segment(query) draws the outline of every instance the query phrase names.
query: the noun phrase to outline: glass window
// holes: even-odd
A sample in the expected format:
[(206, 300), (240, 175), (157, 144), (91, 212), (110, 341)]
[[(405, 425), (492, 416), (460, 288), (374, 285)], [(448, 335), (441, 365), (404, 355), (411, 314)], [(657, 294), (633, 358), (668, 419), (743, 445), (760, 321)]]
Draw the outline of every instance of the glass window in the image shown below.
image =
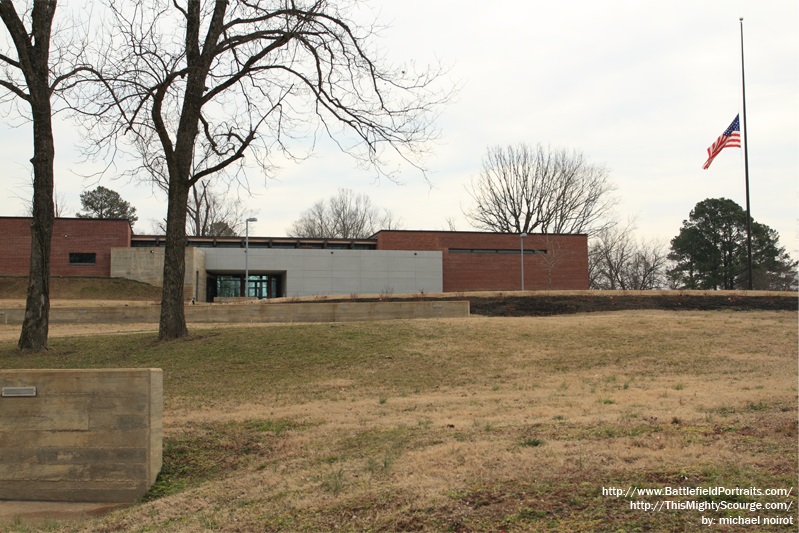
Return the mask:
[(240, 296), (241, 278), (240, 276), (217, 276), (217, 296), (222, 297), (236, 297)]
[(96, 265), (96, 253), (69, 253), (69, 263), (72, 265)]
[[(521, 254), (521, 249), (463, 249), (451, 248), (447, 250), (450, 253), (478, 253), (483, 254), (487, 253), (504, 254)], [(546, 254), (547, 250), (524, 249), (524, 255), (542, 254)]]

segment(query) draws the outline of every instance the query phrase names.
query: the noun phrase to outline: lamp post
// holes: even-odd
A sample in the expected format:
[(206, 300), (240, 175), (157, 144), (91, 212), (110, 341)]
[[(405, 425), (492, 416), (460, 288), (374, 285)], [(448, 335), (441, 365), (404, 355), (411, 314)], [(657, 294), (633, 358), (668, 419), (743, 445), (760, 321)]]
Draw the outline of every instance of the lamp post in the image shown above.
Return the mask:
[(250, 222), (257, 222), (257, 218), (247, 218), (245, 222), (245, 269), (244, 290), (244, 294), (245, 300), (248, 296), (249, 290), (249, 282), (248, 259), (248, 237), (249, 229), (248, 227)]
[(526, 233), (520, 233), (520, 246), (521, 268), (521, 290), (524, 291), (524, 252), (523, 241), (524, 237), (529, 235)]

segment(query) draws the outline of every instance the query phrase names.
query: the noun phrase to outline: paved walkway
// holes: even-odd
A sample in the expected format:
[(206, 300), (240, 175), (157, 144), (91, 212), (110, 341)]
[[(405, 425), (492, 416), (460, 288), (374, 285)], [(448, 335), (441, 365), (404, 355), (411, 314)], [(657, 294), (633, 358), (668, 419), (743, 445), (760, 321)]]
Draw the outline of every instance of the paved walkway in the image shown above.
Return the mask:
[(0, 531), (2, 525), (12, 523), (18, 520), (23, 524), (35, 524), (50, 521), (61, 521), (78, 520), (103, 514), (124, 506), (120, 504), (98, 503), (50, 502), (28, 501), (0, 501)]

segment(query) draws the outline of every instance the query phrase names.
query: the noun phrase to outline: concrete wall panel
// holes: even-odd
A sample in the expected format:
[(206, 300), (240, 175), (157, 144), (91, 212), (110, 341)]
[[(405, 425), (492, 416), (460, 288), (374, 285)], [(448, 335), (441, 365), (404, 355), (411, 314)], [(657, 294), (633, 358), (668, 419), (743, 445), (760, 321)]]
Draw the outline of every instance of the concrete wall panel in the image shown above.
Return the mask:
[[(394, 293), (439, 292), (443, 291), (442, 266), (442, 253), (435, 251), (417, 252), (407, 251), (304, 249), (251, 249), (248, 264), (250, 273), (286, 273), (285, 286), (285, 296), (296, 296), (370, 294), (390, 291)], [(205, 267), (208, 272), (243, 271), (243, 251), (218, 248), (205, 248)]]
[(105, 369), (61, 370), (0, 370), (0, 387), (35, 387), (37, 395), (29, 397), (9, 397), (5, 389), (0, 399), (0, 499), (100, 502), (132, 502), (144, 495), (155, 480), (162, 463), (162, 435), (163, 379), (161, 369)]
[[(163, 286), (163, 279), (164, 247), (137, 247), (135, 248), (111, 248), (111, 277), (119, 277), (133, 279), (159, 287)], [(204, 301), (206, 290), (206, 263), (204, 250), (200, 248), (187, 247), (185, 253), (184, 299), (189, 300), (194, 297), (199, 301)]]

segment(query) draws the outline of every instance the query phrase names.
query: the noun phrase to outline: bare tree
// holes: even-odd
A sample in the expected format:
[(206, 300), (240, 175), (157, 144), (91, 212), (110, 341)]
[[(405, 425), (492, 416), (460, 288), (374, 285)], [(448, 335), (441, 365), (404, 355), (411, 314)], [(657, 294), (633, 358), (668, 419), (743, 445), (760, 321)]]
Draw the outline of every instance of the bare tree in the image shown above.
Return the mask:
[[(229, 194), (232, 183), (224, 173), (220, 177), (227, 189), (221, 193), (213, 184), (210, 176), (198, 180), (194, 179), (196, 173), (201, 172), (205, 165), (213, 156), (212, 146), (204, 145), (200, 148), (207, 151), (200, 157), (194, 156), (190, 180), (192, 184), (188, 195), (186, 233), (193, 236), (232, 236), (240, 234), (244, 225), (243, 220), (253, 215), (252, 211), (245, 208), (238, 194), (234, 198)], [(163, 153), (151, 150), (144, 137), (135, 141), (137, 151), (141, 157), (141, 164), (137, 178), (149, 183), (168, 196), (170, 184), (169, 170)], [(166, 233), (166, 220), (156, 223), (157, 230)], [(246, 191), (249, 195), (249, 189), (245, 186)]]
[(630, 221), (625, 227), (616, 226), (605, 229), (593, 237), (589, 250), (589, 281), (591, 289), (624, 290), (648, 290), (666, 287), (667, 253), (664, 246), (655, 242), (634, 239), (634, 222)]
[[(15, 194), (15, 198), (21, 202), (22, 207), (20, 212), (23, 216), (32, 217), (33, 213), (32, 193), (33, 187), (33, 177), (32, 175), (30, 181), (18, 188), (25, 193)], [(54, 218), (66, 217), (71, 213), (75, 214), (75, 209), (68, 205), (66, 195), (58, 190), (54, 184), (53, 193)]]
[[(233, 197), (228, 194), (218, 192), (212, 185), (208, 179), (196, 182), (192, 185), (188, 196), (186, 230), (187, 235), (198, 236), (233, 236), (242, 234), (245, 219), (253, 215), (253, 211), (246, 208), (238, 196)], [(153, 182), (168, 195), (168, 182), (158, 178), (153, 178)], [(166, 220), (155, 223), (157, 230), (166, 233)]]
[(195, 236), (232, 236), (241, 234), (244, 224), (244, 220), (252, 215), (252, 212), (246, 209), (238, 197), (234, 198), (218, 193), (211, 186), (208, 180), (195, 183), (192, 187), (189, 195), (188, 214), (188, 233)]
[(163, 340), (186, 336), (183, 296), (184, 258), (188, 194), (195, 183), (224, 173), (236, 175), (248, 153), (266, 170), (271, 149), (285, 150), (292, 135), (305, 135), (311, 123), (338, 139), (340, 147), (379, 169), (387, 168), (386, 152), (399, 155), (413, 164), (433, 132), (430, 120), (435, 97), (430, 90), (438, 72), (412, 73), (410, 68), (390, 70), (377, 63), (368, 45), (371, 30), (351, 23), (345, 10), (329, 0), (277, 0), (267, 3), (240, 0), (205, 2), (198, 0), (109, 2), (112, 14), (109, 55), (98, 61), (102, 90), (88, 96), (83, 103), (85, 114), (103, 119), (106, 127), (93, 130), (99, 151), (127, 135), (143, 160), (163, 159), (169, 179), (166, 240), (159, 338)]
[[(212, 236), (234, 236), (241, 235), (244, 230), (244, 220), (256, 214), (251, 210), (246, 208), (240, 198), (231, 196), (217, 192), (208, 181), (201, 181), (192, 185), (188, 198), (186, 228), (187, 235), (205, 237)], [(163, 219), (159, 221), (153, 221), (153, 225), (157, 233), (166, 233), (167, 221)], [(162, 182), (154, 180), (161, 187)], [(169, 190), (165, 183), (164, 191)]]
[(367, 238), (380, 230), (401, 229), (402, 220), (397, 218), (387, 209), (382, 210), (373, 205), (370, 198), (364, 194), (355, 194), (351, 189), (339, 189), (337, 194), (326, 201), (320, 200), (302, 214), (287, 231), (288, 236), (300, 238), (342, 238), (356, 239)]
[(291, 226), (287, 231), (288, 237), (305, 238), (330, 238), (333, 234), (330, 224), (327, 206), (325, 200), (320, 200), (313, 204), (312, 207), (302, 213), (299, 219), (293, 222)]
[(49, 282), (51, 241), (55, 212), (53, 196), (54, 184), (54, 139), (52, 123), (53, 107), (52, 98), (70, 79), (75, 72), (72, 49), (68, 42), (57, 42), (50, 48), (54, 35), (58, 35), (53, 26), (57, 4), (56, 0), (30, 2), (19, 11), (12, 0), (0, 0), (0, 19), (10, 41), (0, 52), (0, 64), (3, 68), (0, 77), (0, 87), (8, 93), (2, 99), (25, 102), (19, 112), (31, 120), (33, 132), (33, 188), (30, 269), (25, 313), (17, 348), (26, 351), (42, 351), (47, 349), (49, 326)]
[(553, 274), (564, 262), (568, 263), (568, 259), (573, 256), (573, 251), (564, 245), (563, 241), (552, 234), (545, 234), (544, 239), (546, 248), (546, 252), (540, 256), (545, 270), (547, 274), (547, 288), (551, 290), (552, 288)]
[(615, 189), (604, 168), (590, 164), (580, 152), (522, 144), (515, 146), (489, 148), (484, 158), (482, 171), (466, 189), (475, 203), (472, 209), (464, 213), (474, 226), (485, 230), (514, 233), (596, 233), (609, 225), (606, 218), (617, 201), (612, 194)]
[(457, 231), (457, 228), (456, 223), (454, 218), (455, 217), (449, 216), (445, 218), (445, 226), (446, 224), (444, 231), (449, 231), (453, 232)]

